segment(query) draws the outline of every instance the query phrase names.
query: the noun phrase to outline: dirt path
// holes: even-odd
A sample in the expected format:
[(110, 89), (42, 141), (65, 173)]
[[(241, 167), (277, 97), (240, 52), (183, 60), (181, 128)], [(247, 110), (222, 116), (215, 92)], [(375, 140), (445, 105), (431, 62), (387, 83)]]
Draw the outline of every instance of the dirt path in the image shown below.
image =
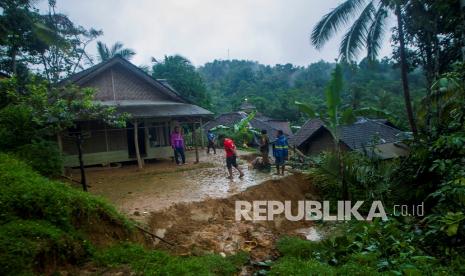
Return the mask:
[(182, 255), (187, 254), (223, 253), (227, 255), (242, 251), (249, 251), (253, 261), (261, 261), (276, 258), (275, 242), (281, 235), (297, 235), (305, 238), (305, 229), (311, 229), (311, 222), (305, 221), (294, 222), (286, 220), (281, 216), (270, 222), (256, 221), (235, 221), (234, 209), (236, 200), (244, 200), (248, 201), (259, 200), (277, 200), (281, 201), (290, 200), (294, 202), (305, 199), (304, 194), (313, 192), (310, 184), (304, 175), (293, 175), (275, 180), (269, 180), (257, 186), (251, 187), (245, 191), (227, 198), (219, 199), (210, 199), (199, 202), (175, 204), (169, 208), (152, 214), (149, 223), (152, 231), (170, 241), (176, 243), (177, 247), (166, 247), (161, 242), (157, 245)]
[[(169, 160), (165, 160), (146, 164), (143, 170), (139, 171), (136, 165), (125, 165), (120, 168), (105, 169), (101, 168), (91, 168), (87, 170), (87, 175), (90, 186), (90, 192), (101, 196), (109, 200), (121, 211), (138, 221), (145, 222), (150, 212), (157, 211), (168, 207), (176, 203), (200, 201), (210, 198), (224, 198), (238, 193), (250, 187), (272, 178), (269, 173), (262, 173), (249, 169), (246, 156), (239, 161), (240, 166), (244, 171), (245, 177), (240, 179), (236, 176), (233, 181), (226, 179), (227, 173), (224, 162), (224, 154), (222, 150), (218, 150), (218, 155), (207, 155), (204, 151), (200, 151), (200, 164), (193, 164), (195, 158), (193, 152), (188, 152), (187, 157), (188, 164), (184, 166), (177, 166)], [(77, 179), (79, 174), (76, 170), (72, 176)], [(240, 152), (240, 155), (248, 155), (248, 152)]]

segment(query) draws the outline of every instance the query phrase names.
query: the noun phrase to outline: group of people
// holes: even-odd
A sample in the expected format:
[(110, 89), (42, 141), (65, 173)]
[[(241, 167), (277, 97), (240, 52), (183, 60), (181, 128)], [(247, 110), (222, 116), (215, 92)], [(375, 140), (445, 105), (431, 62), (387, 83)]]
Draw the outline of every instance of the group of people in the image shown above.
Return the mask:
[[(277, 131), (276, 139), (271, 143), (266, 130), (262, 130), (260, 138), (259, 146), (262, 158), (264, 164), (270, 164), (269, 157), (270, 145), (273, 150), (273, 156), (275, 160), (276, 170), (278, 175), (284, 175), (285, 167), (285, 163), (288, 157), (288, 141), (282, 130)], [(222, 142), (226, 157), (226, 165), (229, 174), (228, 178), (233, 179), (233, 173), (232, 169), (233, 167), (240, 173), (239, 177), (242, 178), (244, 174), (237, 164), (237, 149), (232, 139), (226, 136), (222, 141)], [(177, 165), (182, 165), (186, 164), (185, 152), (184, 151), (185, 145), (183, 137), (177, 125), (170, 137), (171, 145), (174, 151), (174, 158)], [(207, 154), (209, 154), (211, 148), (216, 155), (216, 136), (210, 129), (207, 134), (208, 145), (207, 148)]]

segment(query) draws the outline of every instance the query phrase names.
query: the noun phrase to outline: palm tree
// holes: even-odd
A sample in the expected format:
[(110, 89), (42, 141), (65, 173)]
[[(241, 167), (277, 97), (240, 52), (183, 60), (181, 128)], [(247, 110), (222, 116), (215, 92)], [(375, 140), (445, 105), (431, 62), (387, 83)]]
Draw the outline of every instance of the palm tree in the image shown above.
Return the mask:
[(124, 47), (123, 43), (119, 42), (117, 42), (110, 47), (112, 48), (108, 48), (108, 46), (99, 40), (97, 43), (98, 57), (100, 61), (104, 61), (118, 55), (123, 58), (127, 60), (130, 60), (135, 54), (134, 50), (133, 50), (129, 48), (124, 48)]
[(344, 36), (339, 48), (340, 58), (344, 61), (350, 61), (354, 60), (362, 49), (366, 48), (369, 60), (374, 60), (377, 56), (381, 47), (387, 19), (390, 13), (394, 13), (397, 18), (397, 27), (399, 38), (399, 45), (401, 69), (401, 75), (406, 109), (407, 115), (412, 133), (416, 135), (417, 131), (411, 103), (408, 79), (408, 69), (405, 51), (405, 42), (402, 15), (402, 0), (347, 0), (322, 17), (312, 31), (311, 38), (311, 42), (317, 49), (321, 49), (324, 45), (333, 35), (350, 22), (352, 17), (358, 16), (353, 23)]

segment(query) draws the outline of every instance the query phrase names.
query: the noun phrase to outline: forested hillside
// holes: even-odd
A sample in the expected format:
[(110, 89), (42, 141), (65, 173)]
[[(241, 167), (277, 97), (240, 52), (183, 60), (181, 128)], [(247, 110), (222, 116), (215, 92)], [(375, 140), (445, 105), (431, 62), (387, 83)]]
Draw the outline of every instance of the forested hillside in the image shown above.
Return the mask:
[[(317, 110), (324, 111), (324, 89), (336, 64), (323, 61), (316, 62), (305, 67), (297, 66), (290, 64), (270, 66), (251, 61), (239, 60), (216, 60), (203, 65), (198, 69), (205, 81), (212, 98), (213, 110), (218, 113), (236, 110), (242, 101), (246, 98), (265, 114), (277, 118), (289, 120), (295, 124), (301, 124), (304, 119), (299, 113), (295, 101), (312, 104)], [(364, 60), (358, 64), (343, 64), (345, 84), (343, 95), (343, 105), (349, 106), (355, 109), (366, 107), (374, 107), (400, 116), (399, 120), (402, 126), (407, 126), (405, 117), (399, 69), (394, 62), (388, 59), (384, 59), (380, 61), (370, 62)], [(411, 87), (414, 99), (418, 99), (425, 94), (425, 81), (421, 70), (415, 70), (410, 73)]]

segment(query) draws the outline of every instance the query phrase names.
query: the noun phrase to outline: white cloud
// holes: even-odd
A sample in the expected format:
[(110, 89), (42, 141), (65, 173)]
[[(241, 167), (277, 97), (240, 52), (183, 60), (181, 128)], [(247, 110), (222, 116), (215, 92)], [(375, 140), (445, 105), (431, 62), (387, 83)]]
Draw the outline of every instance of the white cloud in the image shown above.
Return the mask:
[[(66, 14), (77, 24), (103, 30), (105, 35), (99, 39), (108, 44), (120, 41), (137, 52), (132, 62), (138, 64), (150, 64), (150, 57), (161, 58), (165, 55), (180, 54), (188, 58), (197, 66), (216, 59), (227, 59), (229, 50), (230, 58), (256, 60), (264, 64), (289, 63), (304, 65), (321, 59), (333, 61), (337, 56), (340, 37), (333, 39), (320, 51), (315, 50), (309, 43), (309, 35), (313, 27), (321, 17), (339, 4), (340, 0), (311, 1), (307, 0), (150, 0), (79, 0), (57, 0), (57, 10)], [(388, 55), (390, 51), (389, 43), (386, 39), (386, 46), (381, 55)], [(95, 54), (95, 45), (91, 45), (90, 52)], [(46, 7), (46, 0), (39, 4)]]

